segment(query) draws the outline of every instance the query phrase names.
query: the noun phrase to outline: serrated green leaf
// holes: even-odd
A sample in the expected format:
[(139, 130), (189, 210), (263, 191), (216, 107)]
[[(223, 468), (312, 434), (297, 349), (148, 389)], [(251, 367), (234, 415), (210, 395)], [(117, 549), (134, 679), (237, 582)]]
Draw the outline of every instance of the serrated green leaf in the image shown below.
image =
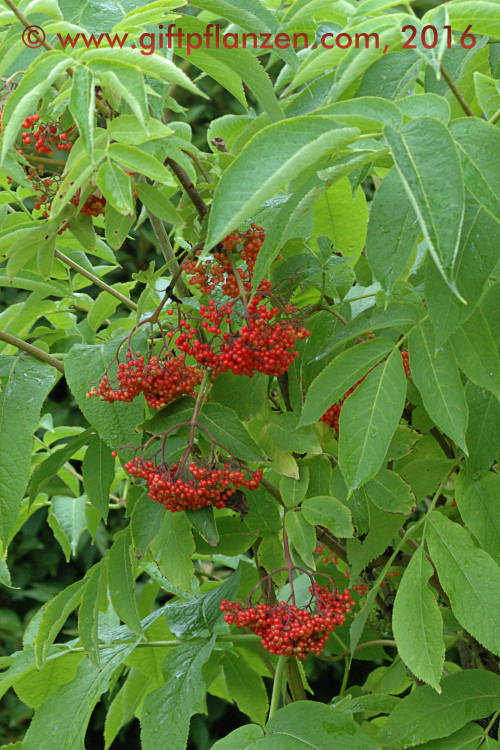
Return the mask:
[(371, 501), (383, 511), (407, 515), (411, 513), (416, 506), (416, 500), (407, 483), (396, 473), (387, 469), (383, 468), (378, 474), (364, 486), (365, 493)]
[(312, 382), (307, 392), (299, 425), (310, 424), (318, 420), (327, 410), (330, 406), (341, 399), (344, 395), (354, 384), (368, 373), (370, 369), (381, 361), (393, 347), (393, 343), (387, 338), (376, 338), (350, 348), (340, 354), (329, 363)]
[(473, 482), (462, 472), (456, 482), (456, 501), (462, 518), (468, 530), (472, 532), (483, 548), (496, 562), (500, 565), (500, 509), (498, 501), (500, 490), (500, 475), (489, 471)]
[(376, 475), (380, 469), (403, 411), (406, 393), (406, 381), (400, 352), (396, 348), (387, 359), (378, 365), (345, 401), (340, 412), (339, 427), (339, 465), (349, 490), (354, 490)]
[(286, 530), (290, 542), (305, 563), (310, 567), (314, 569), (314, 561), (313, 554), (316, 544), (316, 536), (314, 526), (307, 520), (302, 510), (296, 512), (292, 511), (287, 513), (285, 521)]
[(53, 367), (26, 356), (1, 356), (0, 362), (0, 541), (5, 551), (16, 525), (16, 521), (29, 477), (33, 436), (39, 422), (41, 407), (48, 393), (61, 376)]
[(98, 436), (94, 436), (91, 440), (84, 457), (82, 468), (84, 488), (88, 499), (93, 506), (97, 509), (103, 519), (106, 520), (109, 510), (109, 495), (111, 486), (115, 473), (115, 461), (108, 446), (98, 437)]
[[(487, 648), (494, 653), (500, 654), (500, 603), (496, 594), (500, 586), (500, 568), (487, 553), (475, 546), (468, 532), (458, 524), (451, 521), (438, 511), (434, 511), (429, 517), (427, 542), (432, 560), (436, 568), (440, 582), (450, 601), (453, 613), (462, 626)], [(489, 612), (486, 618), (484, 612)]]
[(99, 187), (107, 201), (114, 207), (116, 211), (127, 216), (132, 215), (134, 210), (130, 177), (124, 171), (109, 160), (105, 160), (99, 169), (96, 181), (97, 186)]
[(500, 677), (488, 671), (473, 669), (468, 669), (445, 677), (442, 681), (442, 694), (437, 696), (433, 689), (427, 686), (418, 687), (399, 703), (387, 720), (380, 736), (380, 740), (402, 747), (410, 747), (426, 741), (444, 737), (459, 729), (471, 720), (483, 718), (497, 710), (500, 698)]
[(164, 685), (147, 696), (141, 714), (141, 743), (151, 750), (163, 750), (167, 736), (170, 750), (184, 750), (188, 736), (190, 718), (193, 714), (205, 712), (205, 685), (202, 674), (202, 667), (208, 659), (214, 646), (215, 639), (192, 641), (170, 650), (165, 658), (163, 669), (165, 678)]
[(57, 540), (61, 546), (65, 555), (67, 563), (71, 556), (76, 556), (77, 547), (81, 536), (88, 526), (88, 521), (86, 509), (87, 499), (85, 495), (76, 498), (74, 497), (57, 495), (52, 498), (48, 519), (48, 524), (52, 529)]
[(91, 568), (85, 577), (85, 583), (80, 604), (78, 615), (78, 630), (83, 647), (87, 653), (91, 661), (99, 668), (100, 662), (98, 632), (98, 621), (101, 590), (103, 586), (103, 580), (104, 570), (100, 562)]
[(108, 578), (109, 592), (113, 608), (129, 629), (139, 635), (143, 633), (138, 611), (135, 592), (135, 577), (132, 562), (132, 552), (130, 528), (128, 527), (115, 535), (113, 543), (109, 551), (108, 566)]
[[(340, 127), (329, 117), (297, 117), (275, 123), (264, 128), (254, 136), (224, 173), (216, 189), (209, 219), (209, 232), (205, 246), (206, 250), (211, 249), (243, 220), (251, 216), (265, 200), (274, 196), (293, 178), (329, 153), (335, 151), (355, 138), (359, 130)], [(251, 166), (258, 160), (261, 166), (257, 173)]]
[(166, 576), (176, 586), (186, 591), (192, 591), (192, 580), (194, 572), (191, 557), (195, 550), (195, 546), (189, 521), (183, 513), (168, 512), (163, 514), (160, 529), (151, 543), (151, 552), (162, 574)]
[(396, 166), (427, 243), (434, 262), (447, 283), (451, 284), (455, 278), (455, 265), (464, 215), (465, 201), (463, 178), (458, 151), (449, 132), (443, 123), (433, 118), (424, 117), (409, 122), (398, 132), (388, 125), (383, 132), (391, 148)]
[(34, 643), (34, 652), (37, 668), (40, 668), (45, 662), (48, 652), (59, 632), (69, 616), (78, 605), (81, 600), (84, 585), (84, 581), (80, 580), (72, 584), (61, 591), (42, 608), (40, 622)]
[(427, 583), (433, 573), (433, 568), (425, 557), (423, 548), (419, 547), (413, 554), (409, 564), (404, 573), (398, 588), (394, 605), (392, 624), (399, 654), (407, 666), (417, 677), (430, 685), (439, 693), (444, 657), (443, 625), (440, 611), (436, 601), (436, 596)]
[(350, 510), (344, 503), (331, 496), (318, 496), (304, 500), (302, 507), (302, 513), (304, 517), (309, 523), (326, 527), (336, 536), (343, 538), (349, 537), (353, 535), (353, 530)]
[(77, 66), (73, 73), (69, 108), (79, 132), (85, 149), (88, 151), (90, 159), (93, 160), (94, 138), (95, 99), (94, 80), (93, 76), (89, 69), (83, 66)]
[(454, 356), (449, 344), (443, 346), (438, 352), (434, 354), (434, 335), (430, 322), (426, 321), (412, 331), (409, 337), (409, 350), (412, 372), (412, 378), (422, 397), (425, 408), (429, 415), (443, 431), (453, 439), (466, 454), (465, 434), (468, 420), (468, 409), (462, 384)]

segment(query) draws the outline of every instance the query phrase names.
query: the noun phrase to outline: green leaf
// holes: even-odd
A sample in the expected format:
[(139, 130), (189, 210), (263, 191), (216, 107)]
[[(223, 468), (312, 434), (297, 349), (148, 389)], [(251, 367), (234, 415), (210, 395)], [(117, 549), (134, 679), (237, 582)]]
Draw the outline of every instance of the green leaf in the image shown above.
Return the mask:
[(104, 728), (105, 750), (109, 749), (120, 729), (131, 721), (134, 717), (135, 713), (151, 685), (151, 678), (136, 668), (132, 668), (129, 672), (127, 678), (114, 698), (107, 712)]
[(410, 95), (397, 100), (397, 105), (405, 117), (412, 119), (426, 116), (430, 116), (441, 121), (446, 125), (450, 122), (450, 106), (448, 102), (445, 98), (434, 93), (425, 92), (427, 93), (416, 94)]
[(416, 499), (407, 483), (396, 473), (387, 469), (382, 468), (377, 475), (364, 486), (364, 490), (369, 499), (379, 508), (384, 511), (394, 513), (401, 513), (408, 516), (413, 511), (416, 506)]
[(83, 748), (86, 729), (92, 712), (100, 697), (108, 688), (113, 675), (136, 646), (136, 640), (128, 644), (103, 648), (101, 652), (101, 665), (99, 669), (86, 658), (80, 662), (76, 677), (69, 683), (61, 686), (49, 695), (35, 715), (23, 740), (23, 749), (28, 750), (52, 750), (56, 747), (60, 750), (73, 750)]
[(262, 679), (237, 651), (233, 650), (225, 656), (223, 662), (224, 676), (229, 695), (236, 704), (241, 712), (249, 716), (252, 721), (264, 725), (268, 709), (268, 698), (266, 689)]
[(144, 175), (155, 181), (166, 183), (171, 183), (171, 177), (169, 172), (163, 164), (151, 155), (135, 146), (116, 143), (112, 143), (109, 147), (108, 152), (111, 159), (119, 163), (122, 167)]
[(144, 493), (134, 504), (131, 516), (130, 525), (132, 541), (134, 547), (135, 555), (139, 558), (145, 555), (150, 543), (158, 532), (163, 516), (166, 511), (160, 503), (155, 502)]
[(215, 639), (209, 640), (195, 640), (170, 650), (165, 658), (163, 668), (166, 683), (146, 697), (141, 714), (141, 738), (142, 746), (154, 750), (164, 750), (167, 737), (170, 750), (184, 750), (187, 742), (190, 719), (193, 714), (206, 712), (205, 696), (206, 688), (202, 673), (202, 668), (213, 650)]
[(465, 435), (468, 419), (468, 410), (464, 391), (454, 356), (449, 344), (443, 345), (438, 352), (434, 354), (434, 337), (431, 324), (427, 320), (411, 332), (409, 338), (409, 349), (412, 373), (412, 378), (422, 397), (425, 408), (429, 415), (439, 427), (456, 442), (463, 451), (467, 454), (467, 447), (465, 441)]
[(36, 111), (40, 99), (55, 80), (71, 62), (71, 58), (56, 50), (52, 50), (37, 56), (24, 73), (18, 85), (7, 99), (2, 115), (3, 123), (1, 138), (2, 148), (0, 158), (0, 164), (4, 161), (8, 151), (13, 145), (18, 135), (22, 122), (26, 117)]
[(183, 221), (181, 216), (174, 207), (167, 196), (162, 193), (162, 189), (145, 183), (140, 183), (137, 187), (140, 201), (157, 217), (173, 225), (181, 225)]
[(66, 561), (69, 562), (71, 556), (76, 556), (77, 549), (80, 538), (82, 534), (88, 527), (88, 521), (86, 509), (87, 499), (85, 495), (79, 497), (61, 496), (53, 496), (48, 518), (48, 523), (51, 528), (65, 555)]
[(83, 66), (77, 66), (73, 73), (69, 108), (79, 132), (84, 146), (88, 152), (91, 160), (93, 160), (94, 137), (95, 98), (94, 79), (90, 70)]
[(398, 132), (388, 125), (383, 132), (391, 148), (396, 166), (427, 243), (434, 262), (447, 283), (452, 283), (455, 278), (455, 264), (458, 251), (465, 204), (463, 178), (458, 151), (449, 132), (443, 123), (432, 118), (425, 117), (410, 121)]
[(422, 546), (413, 554), (400, 582), (394, 604), (392, 626), (400, 656), (408, 667), (417, 677), (430, 685), (439, 693), (444, 659), (443, 623), (434, 591), (429, 587), (428, 582), (433, 573), (433, 568), (426, 558)]
[[(83, 659), (83, 654), (70, 652), (59, 658), (47, 660), (41, 670), (33, 670), (17, 681), (15, 685), (15, 692), (22, 701), (34, 709), (39, 709), (44, 700), (57, 688), (72, 681), (76, 675), (79, 662)], [(12, 744), (4, 747), (12, 748)]]
[(81, 600), (84, 584), (83, 579), (72, 584), (61, 591), (44, 606), (41, 611), (41, 617), (34, 644), (35, 663), (38, 669), (42, 667), (47, 657), (50, 648), (54, 642), (59, 632), (69, 616), (78, 605)]
[(234, 411), (226, 406), (214, 403), (207, 403), (199, 415), (199, 422), (210, 431), (213, 437), (236, 456), (249, 462), (262, 461), (263, 457), (256, 443), (247, 431)]
[[(372, 561), (385, 552), (393, 540), (403, 523), (403, 519), (398, 514), (390, 513), (381, 510), (369, 501), (367, 507), (369, 522), (367, 535), (362, 542), (356, 538), (348, 539), (346, 545), (348, 558), (351, 568), (351, 579), (356, 580), (363, 569)], [(362, 497), (365, 496), (365, 487), (360, 492)]]
[(496, 562), (500, 565), (500, 507), (498, 501), (500, 490), (500, 477), (497, 473), (488, 472), (476, 481), (470, 481), (463, 472), (459, 476), (456, 483), (456, 501), (462, 518), (467, 529), (472, 532), (482, 547)]
[(306, 495), (309, 482), (309, 470), (305, 465), (301, 464), (299, 468), (300, 477), (298, 480), (285, 476), (281, 476), (279, 487), (282, 498), (287, 507), (292, 508), (299, 505)]
[[(189, 50), (182, 48), (175, 49), (177, 54), (205, 72), (235, 96), (243, 106), (247, 106), (242, 81), (248, 86), (261, 106), (268, 114), (273, 121), (280, 120), (284, 117), (280, 103), (276, 96), (271, 80), (265, 69), (258, 59), (249, 50), (242, 48), (231, 49), (229, 58), (227, 49), (217, 49), (212, 43), (210, 50), (202, 48)], [(176, 23), (176, 28), (181, 28), (185, 33), (206, 34), (211, 32), (207, 24), (201, 22), (199, 18), (184, 15), (180, 23)], [(255, 32), (255, 27), (251, 27), (250, 31)], [(209, 8), (213, 10), (212, 3)]]
[(88, 443), (89, 439), (92, 434), (92, 430), (86, 430), (79, 435), (69, 438), (64, 444), (55, 447), (58, 448), (44, 460), (38, 464), (31, 477), (29, 491), (30, 500), (35, 500), (37, 494), (43, 489), (45, 483), (56, 475), (59, 470), (80, 448)]
[[(477, 34), (484, 34), (497, 37), (500, 36), (500, 20), (498, 14), (498, 0), (457, 0), (453, 4), (448, 7), (450, 22), (454, 29), (464, 30), (471, 26), (470, 32), (475, 37), (477, 45), (478, 39)], [(431, 23), (436, 14), (436, 9), (433, 9), (424, 16), (425, 23)], [(472, 44), (472, 40), (470, 36), (465, 40), (467, 44)]]
[(399, 703), (386, 721), (379, 740), (397, 747), (409, 747), (427, 741), (447, 736), (467, 724), (470, 720), (485, 718), (498, 709), (500, 698), (500, 676), (487, 671), (472, 669), (468, 669), (442, 678), (442, 694), (437, 696), (433, 689), (427, 686), (418, 687)]
[(96, 563), (88, 572), (85, 577), (85, 583), (80, 604), (78, 616), (78, 630), (83, 647), (87, 653), (91, 661), (98, 667), (100, 666), (99, 643), (98, 634), (98, 621), (101, 590), (103, 586), (104, 572), (101, 563)]
[(105, 233), (106, 241), (113, 250), (119, 250), (125, 241), (131, 228), (135, 221), (135, 212), (131, 215), (124, 215), (118, 212), (111, 204), (107, 204), (105, 211)]
[(134, 209), (130, 177), (120, 168), (113, 164), (110, 160), (106, 160), (99, 169), (96, 182), (106, 199), (115, 209), (119, 213), (128, 216), (133, 215)]
[(1, 356), (0, 362), (0, 541), (5, 551), (16, 526), (16, 521), (28, 482), (30, 470), (33, 436), (39, 422), (41, 408), (48, 393), (59, 379), (60, 375), (54, 368), (31, 357), (19, 356)]
[(414, 211), (405, 191), (398, 170), (394, 167), (386, 176), (377, 190), (373, 200), (369, 218), (366, 245), (366, 255), (374, 276), (389, 294), (394, 286), (405, 270), (421, 230)]
[(277, 711), (268, 723), (266, 729), (267, 734), (266, 738), (250, 746), (249, 750), (283, 750), (325, 750), (329, 748), (337, 750), (375, 750), (378, 746), (373, 740), (364, 733), (360, 726), (353, 721), (352, 717), (332, 706), (310, 701), (297, 701)]
[(349, 389), (383, 359), (393, 347), (393, 343), (387, 338), (375, 338), (350, 348), (340, 354), (329, 363), (312, 382), (307, 392), (299, 425), (305, 425), (315, 423), (324, 414), (331, 405), (340, 400)]
[(391, 441), (403, 412), (406, 393), (406, 380), (400, 351), (396, 348), (388, 358), (377, 366), (345, 401), (340, 412), (339, 429), (339, 465), (350, 493), (376, 475), (381, 467)]
[(478, 385), (489, 389), (500, 400), (500, 357), (488, 322), (480, 308), (476, 308), (463, 326), (453, 335), (451, 340), (458, 364), (468, 378)]
[(450, 601), (453, 613), (462, 626), (490, 651), (500, 654), (500, 603), (496, 594), (500, 586), (500, 568), (487, 553), (475, 546), (468, 532), (458, 524), (451, 521), (438, 511), (434, 511), (429, 517), (428, 538), (428, 545), (432, 560), (436, 567), (440, 582)]
[(314, 561), (313, 554), (316, 544), (316, 536), (314, 526), (306, 520), (305, 516), (300, 510), (296, 512), (291, 511), (286, 514), (285, 523), (287, 532), (290, 542), (305, 563), (310, 567), (314, 568)]
[(102, 376), (106, 368), (115, 355), (121, 337), (102, 344), (89, 346), (76, 344), (65, 357), (65, 375), (69, 386), (84, 416), (96, 430), (101, 438), (114, 450), (122, 446), (135, 446), (140, 444), (141, 439), (135, 428), (142, 420), (144, 416), (144, 407), (139, 398), (131, 403), (109, 403), (101, 401), (97, 398), (86, 399), (86, 394), (92, 385), (96, 383)]
[[(206, 251), (211, 249), (243, 220), (251, 216), (265, 200), (274, 196), (291, 180), (327, 155), (353, 140), (360, 131), (356, 129), (339, 127), (332, 119), (325, 117), (296, 117), (272, 124), (259, 131), (243, 149), (235, 160), (224, 173), (216, 189), (209, 219), (209, 232), (205, 246)], [(252, 168), (257, 162), (261, 165), (259, 171)]]
[(196, 510), (186, 509), (185, 512), (192, 526), (205, 541), (211, 546), (217, 546), (220, 540), (214, 516), (214, 509), (211, 507), (206, 507)]
[(500, 404), (497, 398), (491, 393), (478, 387), (471, 383), (467, 383), (466, 394), (470, 417), (466, 437), (469, 454), (466, 464), (467, 472), (474, 478), (490, 468), (500, 452)]
[(243, 420), (253, 416), (261, 409), (267, 398), (268, 377), (261, 373), (255, 373), (252, 378), (246, 376), (223, 373), (218, 375), (210, 390), (210, 401), (231, 408)]
[(151, 552), (162, 574), (166, 576), (174, 585), (186, 591), (192, 591), (192, 580), (194, 572), (191, 557), (195, 550), (195, 546), (192, 534), (190, 522), (184, 513), (167, 512), (163, 514), (160, 529), (151, 544)]
[[(292, 413), (274, 415), (270, 420), (269, 435), (272, 440), (281, 451), (296, 451), (300, 453), (311, 453), (320, 454), (321, 450), (318, 439), (314, 431), (311, 427), (298, 427), (298, 417)], [(286, 477), (294, 475), (286, 473)]]
[(490, 215), (496, 222), (500, 222), (500, 133), (498, 128), (478, 118), (465, 117), (454, 121), (450, 126), (451, 133), (457, 143), (462, 162), (466, 187), (478, 202)]
[(235, 597), (239, 587), (241, 572), (239, 567), (223, 584), (207, 593), (184, 602), (176, 602), (168, 603), (165, 607), (165, 615), (169, 628), (174, 635), (180, 638), (197, 638), (209, 635), (217, 621), (222, 617), (220, 604), (223, 599), (231, 600)]
[(109, 510), (109, 496), (111, 485), (114, 479), (115, 473), (115, 461), (108, 446), (96, 435), (91, 439), (84, 458), (82, 468), (84, 489), (88, 499), (91, 503), (98, 511), (103, 519), (106, 520)]
[(113, 543), (109, 551), (108, 568), (109, 593), (114, 610), (133, 633), (142, 634), (142, 628), (137, 607), (135, 589), (135, 576), (132, 561), (132, 552), (130, 528), (128, 527), (115, 535)]
[(144, 55), (140, 51), (125, 47), (119, 49), (110, 47), (103, 48), (85, 50), (80, 56), (82, 62), (101, 61), (108, 64), (111, 70), (116, 63), (121, 63), (130, 66), (143, 73), (164, 82), (168, 81), (197, 95), (208, 98), (190, 79), (185, 73), (172, 62), (159, 54)]
[(344, 538), (353, 536), (353, 531), (351, 513), (348, 507), (342, 502), (331, 496), (317, 496), (304, 501), (302, 505), (302, 513), (304, 517), (309, 523), (326, 527), (336, 536)]
[(464, 305), (449, 289), (430, 257), (426, 259), (425, 297), (431, 320), (434, 326), (437, 346), (447, 340), (449, 335), (472, 313), (480, 298), (486, 281), (498, 259), (498, 248), (496, 242), (498, 228), (496, 223), (486, 211), (468, 194), (466, 202), (466, 210), (456, 267), (457, 271), (456, 284), (461, 294), (468, 304)]
[(255, 724), (246, 724), (231, 732), (222, 739), (218, 740), (212, 747), (212, 750), (251, 750), (254, 741), (261, 740), (263, 733), (262, 727)]
[(487, 118), (491, 118), (500, 107), (500, 93), (497, 88), (495, 80), (488, 75), (485, 75), (478, 71), (476, 71), (473, 76), (475, 93), (483, 112)]
[(325, 236), (331, 240), (336, 251), (341, 252), (344, 257), (349, 258), (349, 262), (353, 264), (357, 261), (365, 245), (368, 217), (368, 209), (364, 192), (359, 186), (353, 195), (353, 190), (347, 177), (342, 177), (322, 193), (314, 205), (314, 237)]

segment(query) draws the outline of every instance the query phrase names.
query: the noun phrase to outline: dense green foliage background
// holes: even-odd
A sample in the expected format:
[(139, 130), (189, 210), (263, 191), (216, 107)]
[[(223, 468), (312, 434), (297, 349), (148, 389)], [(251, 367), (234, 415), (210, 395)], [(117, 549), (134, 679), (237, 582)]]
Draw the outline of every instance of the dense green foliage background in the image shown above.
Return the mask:
[[(385, 0), (161, 2), (43, 0), (4, 2), (0, 14), (1, 135), (0, 148), (0, 640), (1, 742), (29, 750), (133, 747), (206, 748), (425, 748), (429, 750), (496, 748), (500, 708), (500, 526), (498, 460), (500, 441), (499, 270), (500, 168), (500, 3), (496, 0), (399, 3)], [(219, 375), (209, 396), (220, 429), (250, 467), (264, 469), (269, 486), (248, 494), (249, 512), (244, 518), (228, 508), (197, 516), (167, 512), (148, 498), (143, 483), (133, 482), (110, 452), (175, 424), (184, 401), (155, 412), (142, 400), (110, 406), (84, 396), (98, 381), (121, 339), (162, 301), (181, 257), (203, 242), (207, 255), (232, 229), (261, 224), (267, 235), (255, 269), (298, 307), (310, 334), (286, 377)], [(363, 585), (347, 623), (332, 635), (323, 654), (299, 665), (291, 658), (282, 676), (277, 658), (224, 624), (218, 607), (222, 598), (245, 599), (261, 574), (284, 565), (282, 528), (284, 516), (295, 564), (332, 576), (340, 588)], [(131, 39), (174, 21), (192, 31), (216, 21), (230, 30), (321, 33), (350, 29), (381, 33), (381, 49), (256, 52), (241, 50), (145, 55), (129, 50), (60, 50), (55, 33), (128, 31)], [(17, 152), (22, 121), (32, 113), (75, 129), (73, 150), (43, 161)], [(448, 50), (444, 33), (436, 47), (403, 50), (405, 24), (452, 26), (454, 45)], [(47, 218), (39, 211), (27, 168), (40, 164), (61, 181)], [(55, 50), (27, 50), (20, 39), (25, 22), (42, 26)], [(361, 377), (368, 376), (342, 408), (339, 435), (319, 419)], [(78, 210), (93, 192), (106, 198), (106, 214), (93, 219)], [(181, 165), (208, 211), (205, 217), (173, 170), (168, 159)], [(175, 285), (186, 309), (196, 316), (202, 294)], [(400, 350), (409, 350), (411, 377), (405, 380)], [(81, 189), (80, 207), (69, 201)], [(278, 573), (276, 591), (286, 583)]]

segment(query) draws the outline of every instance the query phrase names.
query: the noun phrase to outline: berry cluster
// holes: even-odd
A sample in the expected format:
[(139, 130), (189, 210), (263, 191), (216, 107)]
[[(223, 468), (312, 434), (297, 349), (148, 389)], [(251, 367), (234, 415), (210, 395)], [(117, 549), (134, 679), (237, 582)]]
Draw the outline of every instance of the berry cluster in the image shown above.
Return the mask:
[(315, 608), (300, 608), (294, 604), (282, 602), (272, 605), (261, 603), (254, 607), (243, 603), (223, 600), (220, 609), (225, 612), (224, 618), (226, 622), (239, 628), (248, 628), (261, 637), (262, 646), (273, 654), (296, 657), (299, 661), (305, 659), (309, 653), (320, 655), (329, 636), (337, 626), (344, 624), (346, 615), (356, 603), (351, 599), (350, 591), (346, 589), (343, 593), (331, 592), (325, 587), (316, 585), (309, 588)]
[[(296, 310), (291, 304), (286, 306), (284, 315), (278, 307), (262, 305), (262, 297), (256, 296), (248, 305), (245, 320), (237, 332), (231, 330), (233, 307), (231, 302), (217, 306), (211, 299), (208, 306), (200, 305), (201, 324), (207, 333), (214, 334), (210, 341), (206, 342), (191, 323), (185, 320), (180, 322), (181, 333), (176, 340), (176, 346), (183, 352), (192, 356), (202, 365), (210, 368), (219, 373), (231, 371), (236, 375), (246, 375), (250, 377), (256, 372), (278, 376), (287, 371), (298, 354), (294, 347), (298, 339), (303, 339), (310, 335), (308, 331), (297, 323), (292, 317)], [(225, 321), (228, 330), (222, 329)]]
[(170, 468), (156, 466), (153, 461), (137, 458), (125, 463), (124, 469), (133, 477), (145, 479), (149, 489), (149, 497), (162, 504), (169, 511), (195, 510), (211, 505), (217, 508), (223, 508), (237, 489), (244, 487), (250, 490), (258, 489), (264, 472), (256, 471), (249, 477), (239, 469), (231, 469), (227, 462), (222, 468), (213, 468), (199, 465), (192, 460), (186, 468), (181, 468), (180, 463), (175, 463)]
[[(72, 132), (75, 128), (74, 124), (66, 131), (63, 130), (58, 122), (40, 123), (40, 115), (36, 113), (25, 118), (22, 124), (23, 131), (17, 152), (24, 156), (26, 148), (33, 147), (38, 154), (52, 157), (55, 153), (54, 149), (60, 151), (67, 151), (71, 150), (73, 144), (69, 139)], [(1, 130), (1, 112), (0, 114), (0, 132)]]
[(103, 376), (98, 386), (92, 388), (87, 394), (87, 398), (96, 396), (103, 400), (111, 403), (116, 401), (131, 402), (139, 393), (143, 392), (149, 407), (159, 409), (183, 395), (194, 395), (196, 386), (200, 384), (203, 374), (197, 367), (186, 365), (184, 356), (175, 356), (169, 351), (162, 360), (156, 355), (147, 360), (138, 354), (133, 359), (131, 351), (126, 351), (127, 362), (118, 364), (117, 379), (120, 387), (115, 391), (111, 385), (107, 373)]
[[(91, 194), (82, 206), (80, 212), (86, 215), (96, 217), (104, 213), (106, 203), (106, 199), (101, 195)], [(73, 205), (78, 206), (80, 201), (80, 188), (70, 201)]]
[[(242, 285), (246, 292), (251, 292), (251, 281), (256, 260), (265, 238), (265, 233), (261, 226), (252, 224), (251, 228), (244, 233), (234, 232), (227, 236), (213, 253), (212, 257), (204, 260), (194, 260), (186, 259), (181, 266), (190, 279), (191, 284), (198, 287), (204, 293), (211, 294), (219, 285), (223, 294), (236, 299), (240, 292), (234, 270), (238, 273)], [(234, 268), (230, 259), (244, 261), (245, 267)], [(269, 282), (265, 280), (258, 289), (265, 290), (271, 288)], [(202, 250), (197, 250), (196, 255), (199, 259)]]
[[(356, 389), (364, 380), (366, 375), (355, 383), (344, 395), (340, 402), (331, 406), (322, 416), (320, 420), (332, 427), (338, 435), (339, 429), (339, 420), (341, 408), (344, 402)], [(411, 374), (408, 351), (403, 351), (401, 352), (405, 374), (408, 379)]]

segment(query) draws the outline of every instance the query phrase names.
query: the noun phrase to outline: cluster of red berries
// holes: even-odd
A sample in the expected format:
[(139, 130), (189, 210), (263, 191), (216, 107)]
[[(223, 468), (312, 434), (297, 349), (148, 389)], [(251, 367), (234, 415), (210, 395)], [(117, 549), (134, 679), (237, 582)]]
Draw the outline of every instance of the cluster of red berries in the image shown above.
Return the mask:
[[(251, 281), (256, 260), (265, 238), (265, 233), (261, 226), (252, 224), (250, 229), (243, 233), (234, 232), (227, 236), (220, 244), (219, 248), (214, 251), (211, 257), (202, 261), (186, 259), (181, 266), (190, 279), (190, 283), (206, 294), (212, 294), (216, 287), (220, 287), (224, 295), (234, 298), (238, 297), (240, 292), (234, 270), (238, 273), (242, 285), (246, 292), (251, 292)], [(240, 259), (244, 261), (246, 267), (233, 268), (231, 261), (231, 256), (234, 261)], [(269, 282), (265, 280), (258, 289), (267, 291), (270, 287)], [(199, 250), (195, 253), (198, 258), (203, 251)]]
[[(287, 371), (298, 354), (294, 347), (298, 339), (306, 338), (311, 333), (293, 320), (293, 314), (297, 309), (288, 304), (285, 309), (285, 314), (291, 317), (284, 317), (280, 309), (274, 306), (268, 307), (262, 303), (262, 298), (257, 296), (248, 304), (245, 320), (237, 332), (233, 333), (231, 327), (233, 307), (231, 302), (216, 306), (212, 300), (208, 306), (200, 305), (201, 324), (205, 331), (214, 335), (208, 343), (202, 339), (197, 330), (192, 324), (185, 320), (180, 322), (181, 332), (175, 342), (179, 350), (194, 357), (201, 365), (208, 367), (219, 373), (231, 371), (234, 375), (245, 375), (251, 377), (256, 372), (277, 376)], [(223, 321), (228, 325), (229, 330), (223, 330)], [(170, 331), (169, 336), (176, 335)]]
[(148, 404), (151, 408), (159, 409), (183, 395), (194, 395), (195, 389), (201, 382), (203, 374), (197, 367), (186, 365), (184, 356), (175, 356), (169, 351), (162, 360), (156, 355), (147, 360), (138, 354), (132, 359), (132, 354), (129, 350), (126, 355), (127, 361), (118, 365), (117, 377), (120, 387), (115, 391), (111, 385), (107, 373), (103, 376), (98, 386), (92, 388), (87, 394), (87, 398), (96, 396), (105, 401), (112, 403), (116, 401), (131, 402), (139, 393), (143, 392)]
[[(339, 429), (339, 420), (341, 408), (344, 402), (356, 389), (364, 380), (366, 375), (355, 383), (344, 395), (340, 402), (331, 406), (322, 416), (320, 420), (332, 427), (338, 435)], [(411, 373), (409, 361), (409, 354), (406, 350), (401, 352), (405, 374), (407, 378), (410, 377)]]
[(240, 469), (231, 469), (227, 462), (222, 468), (213, 468), (198, 465), (193, 460), (184, 470), (180, 469), (180, 464), (176, 463), (168, 468), (156, 466), (153, 461), (136, 458), (125, 464), (124, 468), (132, 477), (145, 479), (150, 491), (147, 495), (170, 511), (196, 510), (211, 505), (217, 508), (223, 508), (237, 489), (244, 487), (250, 490), (257, 489), (262, 479), (263, 471), (256, 471), (249, 477)]
[[(106, 199), (101, 195), (91, 194), (82, 206), (80, 212), (86, 215), (97, 217), (105, 212)], [(80, 201), (80, 188), (70, 201), (73, 205), (78, 206)]]
[(224, 600), (221, 603), (221, 610), (225, 612), (224, 618), (226, 622), (239, 628), (248, 628), (261, 638), (262, 646), (273, 654), (295, 657), (301, 661), (310, 653), (317, 655), (321, 653), (329, 636), (336, 627), (344, 624), (346, 615), (355, 604), (348, 589), (341, 593), (329, 591), (326, 587), (319, 586), (311, 587), (309, 589), (314, 602), (314, 612), (310, 608), (300, 608), (294, 604), (280, 602), (274, 605), (260, 604), (254, 607), (243, 603)]
[[(36, 152), (41, 155), (54, 156), (55, 150), (62, 151), (67, 151), (71, 150), (73, 144), (69, 140), (71, 132), (76, 128), (74, 124), (66, 131), (63, 130), (58, 122), (40, 123), (40, 115), (37, 113), (26, 117), (22, 124), (23, 132), (21, 135), (21, 142), (18, 151), (23, 156), (27, 147), (33, 146)], [(1, 113), (0, 115), (0, 131), (1, 129)]]

